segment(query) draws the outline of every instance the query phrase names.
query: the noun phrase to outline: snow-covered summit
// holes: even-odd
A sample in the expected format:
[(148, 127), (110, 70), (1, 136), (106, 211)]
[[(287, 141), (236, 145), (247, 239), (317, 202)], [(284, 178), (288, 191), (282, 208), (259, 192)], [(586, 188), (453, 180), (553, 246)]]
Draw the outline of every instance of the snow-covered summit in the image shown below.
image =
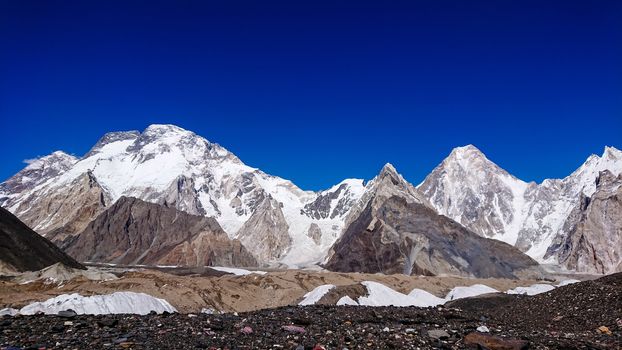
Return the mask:
[(576, 170), (570, 175), (562, 180), (571, 188), (570, 190), (572, 195), (576, 195), (581, 192), (588, 196), (592, 195), (596, 189), (595, 180), (600, 172), (607, 170), (611, 172), (615, 176), (619, 175), (622, 171), (622, 152), (614, 147), (606, 146), (601, 157), (600, 156), (593, 154)]
[(62, 151), (56, 151), (46, 156), (44, 156), (28, 162), (28, 165), (23, 170), (31, 170), (49, 168), (61, 169), (70, 166), (77, 161), (77, 158)]
[(440, 213), (460, 222), (468, 228), (485, 236), (499, 239), (510, 244), (516, 244), (519, 223), (522, 218), (523, 195), (529, 185), (514, 177), (491, 161), (478, 149), (472, 145), (455, 148), (445, 160), (431, 172), (418, 187)]

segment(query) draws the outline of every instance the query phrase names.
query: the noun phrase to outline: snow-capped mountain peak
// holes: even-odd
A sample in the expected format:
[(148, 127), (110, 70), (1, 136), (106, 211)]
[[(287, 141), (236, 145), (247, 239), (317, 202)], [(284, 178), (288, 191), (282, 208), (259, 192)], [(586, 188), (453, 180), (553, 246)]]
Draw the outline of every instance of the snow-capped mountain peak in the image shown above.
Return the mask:
[(48, 155), (32, 160), (27, 161), (27, 166), (16, 174), (4, 182), (0, 184), (0, 205), (8, 207), (14, 204), (11, 198), (15, 198), (19, 194), (28, 191), (63, 173), (72, 167), (79, 159), (62, 151), (56, 151)]
[(602, 155), (603, 156), (591, 155), (580, 167), (564, 180), (572, 189), (572, 195), (574, 196), (583, 193), (587, 196), (591, 196), (596, 190), (595, 180), (600, 172), (608, 170), (615, 176), (619, 175), (622, 171), (622, 152), (614, 147), (606, 146)]
[(487, 158), (479, 149), (472, 145), (467, 145), (453, 150), (426, 178), (418, 187), (440, 213), (460, 222), (468, 228), (485, 236), (496, 238), (511, 244), (516, 242), (519, 228), (518, 223), (523, 214), (522, 210), (524, 193), (530, 185), (512, 176)]
[(441, 165), (447, 168), (452, 169), (459, 168), (464, 171), (477, 174), (482, 178), (486, 177), (489, 173), (501, 173), (510, 176), (506, 171), (493, 162), (489, 160), (483, 152), (473, 145), (467, 145), (460, 147), (454, 148), (449, 155), (449, 156), (444, 159)]
[(53, 168), (60, 169), (68, 167), (75, 163), (77, 160), (77, 158), (62, 151), (56, 151), (46, 156), (44, 156), (28, 162), (28, 165), (22, 170), (32, 170), (48, 168)]
[(104, 147), (109, 144), (120, 141), (130, 140), (132, 141), (136, 139), (140, 136), (140, 131), (124, 131), (122, 132), (111, 132), (107, 133), (102, 137), (98, 141), (83, 158), (89, 157), (97, 153)]
[[(72, 221), (71, 213), (58, 210), (48, 213), (48, 206), (42, 198), (54, 198), (57, 208), (72, 208), (70, 191), (88, 194), (94, 209), (87, 214), (94, 217), (121, 197), (132, 197), (178, 209), (193, 214), (214, 217), (230, 237), (252, 237), (252, 231), (277, 232), (263, 248), (273, 245), (283, 248), (273, 251), (269, 249), (253, 252), (255, 246), (249, 245), (250, 252), (265, 259), (262, 263), (276, 260), (292, 265), (318, 261), (340, 234), (344, 217), (364, 191), (363, 180), (348, 179), (328, 190), (319, 192), (303, 191), (290, 181), (270, 175), (247, 165), (223, 147), (177, 125), (149, 125), (143, 132), (131, 131), (106, 133), (80, 160), (73, 159), (70, 165), (44, 183), (38, 184), (24, 193), (16, 193), (13, 186), (2, 184), (6, 189), (5, 201), (11, 196), (15, 212), (44, 235)], [(62, 237), (79, 233), (65, 227)], [(102, 198), (98, 206), (94, 201), (98, 195)], [(78, 183), (84, 188), (74, 189)], [(68, 203), (57, 203), (64, 200)]]
[(366, 183), (363, 193), (350, 210), (345, 218), (345, 227), (348, 227), (365, 209), (371, 202), (382, 202), (392, 197), (398, 197), (403, 199), (407, 202), (421, 204), (432, 209), (431, 205), (421, 192), (406, 180), (404, 178), (391, 163), (386, 163), (375, 178)]

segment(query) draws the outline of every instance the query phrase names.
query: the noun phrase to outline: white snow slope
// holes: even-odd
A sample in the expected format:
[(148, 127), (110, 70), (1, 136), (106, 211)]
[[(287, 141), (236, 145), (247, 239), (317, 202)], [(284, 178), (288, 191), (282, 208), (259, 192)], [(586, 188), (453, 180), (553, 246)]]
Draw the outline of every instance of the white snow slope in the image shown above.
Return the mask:
[(268, 273), (266, 271), (250, 270), (249, 270), (238, 268), (225, 267), (213, 266), (209, 266), (209, 268), (219, 271), (223, 272), (230, 273), (237, 276), (244, 276), (252, 274), (258, 274), (263, 275)]
[(464, 298), (471, 297), (483, 294), (491, 293), (495, 293), (500, 292), (493, 288), (480, 284), (476, 284), (471, 286), (459, 286), (454, 288), (446, 295), (445, 300), (448, 301)]
[(70, 309), (79, 314), (90, 314), (94, 315), (107, 314), (136, 314), (145, 315), (153, 311), (158, 313), (167, 312), (177, 312), (177, 310), (164, 299), (156, 298), (143, 293), (125, 292), (117, 292), (106, 295), (97, 295), (86, 297), (76, 294), (64, 294), (47, 300), (42, 302), (36, 302), (28, 305), (22, 308), (19, 313), (25, 315), (31, 315), (41, 312), (48, 314), (57, 314), (58, 312)]
[[(357, 301), (346, 295), (342, 297), (337, 301), (336, 305), (388, 306), (405, 306), (432, 307), (444, 304), (449, 301), (491, 293), (499, 293), (498, 290), (482, 284), (476, 284), (469, 286), (458, 286), (454, 288), (443, 298), (438, 297), (424, 290), (416, 288), (406, 295), (380, 283), (371, 281), (365, 281), (360, 283), (366, 287), (368, 295), (359, 297)], [(519, 287), (506, 291), (507, 294), (519, 294), (534, 295), (550, 291), (556, 288), (579, 282), (578, 280), (563, 280), (556, 286), (548, 284), (536, 284), (526, 287)], [(311, 291), (305, 294), (299, 305), (314, 305), (336, 285), (327, 284), (318, 286)]]
[(297, 305), (313, 305), (317, 303), (323, 296), (336, 286), (328, 283), (327, 285), (321, 285), (317, 287), (311, 291), (305, 294), (302, 301)]

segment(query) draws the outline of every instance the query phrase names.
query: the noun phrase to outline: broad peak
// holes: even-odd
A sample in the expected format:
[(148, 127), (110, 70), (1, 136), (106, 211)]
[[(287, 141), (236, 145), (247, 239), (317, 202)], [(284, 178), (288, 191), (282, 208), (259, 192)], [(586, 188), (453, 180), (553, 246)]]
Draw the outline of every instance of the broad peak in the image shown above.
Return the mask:
[(137, 131), (133, 130), (131, 131), (127, 131), (109, 132), (105, 134), (98, 141), (89, 151), (83, 158), (89, 157), (97, 153), (100, 149), (109, 144), (116, 142), (128, 140), (133, 140), (137, 139), (141, 134)]

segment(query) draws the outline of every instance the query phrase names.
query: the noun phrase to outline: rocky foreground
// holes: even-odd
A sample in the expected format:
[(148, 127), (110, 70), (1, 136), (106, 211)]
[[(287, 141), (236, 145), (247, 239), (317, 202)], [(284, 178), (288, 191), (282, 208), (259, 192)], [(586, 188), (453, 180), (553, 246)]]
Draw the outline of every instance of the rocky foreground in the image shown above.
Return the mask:
[(122, 315), (88, 316), (69, 312), (54, 316), (21, 316), (0, 318), (0, 349), (110, 349), (117, 348), (140, 349), (187, 349), (191, 348), (236, 349), (419, 349), (438, 348), (537, 349), (618, 349), (622, 347), (622, 274), (615, 274), (598, 279), (557, 288), (551, 292), (529, 297), (525, 296), (498, 294), (457, 300), (438, 308), (329, 306), (285, 307), (237, 314), (233, 313), (213, 315), (202, 314)]

